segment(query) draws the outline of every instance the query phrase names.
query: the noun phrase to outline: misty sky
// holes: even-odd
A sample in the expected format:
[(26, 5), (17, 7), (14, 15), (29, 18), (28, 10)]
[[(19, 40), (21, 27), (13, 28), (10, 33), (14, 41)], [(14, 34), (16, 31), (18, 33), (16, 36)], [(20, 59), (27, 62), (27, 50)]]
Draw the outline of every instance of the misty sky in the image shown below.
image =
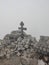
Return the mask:
[(2, 38), (7, 34), (14, 30), (17, 30), (20, 22), (23, 21), (25, 25), (26, 28), (27, 26), (27, 30), (26, 33), (33, 35), (31, 36), (36, 36), (37, 37), (41, 35), (44, 35), (49, 36), (49, 0), (0, 0), (0, 38)]

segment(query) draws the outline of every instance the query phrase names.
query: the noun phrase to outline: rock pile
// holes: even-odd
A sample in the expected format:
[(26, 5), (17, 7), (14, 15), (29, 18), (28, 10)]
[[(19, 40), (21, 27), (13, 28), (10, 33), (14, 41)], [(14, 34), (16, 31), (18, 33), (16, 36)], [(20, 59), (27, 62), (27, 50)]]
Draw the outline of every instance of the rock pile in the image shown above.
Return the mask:
[[(34, 38), (30, 35), (26, 35), (24, 32), (24, 36), (25, 35), (23, 39), (21, 38), (20, 33), (22, 32), (18, 31), (20, 32), (16, 31), (14, 31), (10, 34), (7, 34), (2, 41), (1, 44), (0, 48), (2, 48), (0, 53), (3, 53), (1, 54), (0, 55), (1, 57), (1, 55), (6, 57), (7, 58), (9, 58), (14, 55), (23, 56), (25, 55), (30, 57), (31, 53), (33, 53), (33, 48), (36, 42), (37, 42), (36, 39), (37, 38)], [(2, 51), (2, 49), (3, 49), (3, 50)], [(3, 54), (4, 55), (2, 55), (2, 54)]]
[(36, 46), (37, 52), (44, 55), (49, 56), (49, 36), (41, 36), (39, 41), (37, 45)]

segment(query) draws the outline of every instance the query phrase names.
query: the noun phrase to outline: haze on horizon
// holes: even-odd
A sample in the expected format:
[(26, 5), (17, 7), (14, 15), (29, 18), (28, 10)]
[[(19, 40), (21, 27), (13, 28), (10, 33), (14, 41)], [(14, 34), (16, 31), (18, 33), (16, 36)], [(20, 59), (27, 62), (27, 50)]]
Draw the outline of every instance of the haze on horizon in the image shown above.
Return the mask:
[(7, 34), (14, 30), (17, 30), (21, 21), (23, 21), (25, 25), (26, 28), (27, 26), (27, 30), (26, 33), (31, 34), (33, 36), (37, 37), (37, 38), (41, 35), (49, 36), (49, 0), (0, 0), (0, 38), (2, 38)]

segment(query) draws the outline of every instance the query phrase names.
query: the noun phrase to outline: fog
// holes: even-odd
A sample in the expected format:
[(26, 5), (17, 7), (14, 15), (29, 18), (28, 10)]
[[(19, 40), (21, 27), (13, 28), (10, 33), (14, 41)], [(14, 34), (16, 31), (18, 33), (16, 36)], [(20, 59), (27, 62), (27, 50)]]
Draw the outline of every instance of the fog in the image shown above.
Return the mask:
[(20, 25), (19, 25), (21, 21), (23, 21), (25, 25), (24, 27), (27, 27), (27, 29), (26, 33), (29, 34), (30, 34), (34, 37), (35, 36), (37, 38), (39, 38), (40, 34), (41, 35), (49, 36), (49, 0), (0, 0), (0, 37), (1, 39), (7, 34), (14, 30), (17, 30)]

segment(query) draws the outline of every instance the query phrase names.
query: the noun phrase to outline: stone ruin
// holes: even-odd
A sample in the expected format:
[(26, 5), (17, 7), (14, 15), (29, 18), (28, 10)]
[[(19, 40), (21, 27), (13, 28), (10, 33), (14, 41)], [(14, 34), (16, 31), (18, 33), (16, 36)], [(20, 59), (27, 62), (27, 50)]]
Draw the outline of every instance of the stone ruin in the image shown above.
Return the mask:
[[(2, 39), (4, 40), (0, 40), (0, 61), (1, 61), (0, 65), (41, 65), (39, 64), (38, 63), (39, 58), (43, 60), (43, 59), (43, 58), (47, 57), (46, 58), (48, 57), (49, 58), (49, 41), (49, 37), (47, 36), (40, 36), (40, 38), (39, 42), (37, 41), (35, 37), (33, 37), (30, 35), (26, 34), (23, 30), (25, 30), (27, 29), (23, 27), (24, 25), (24, 23), (22, 22), (20, 23), (21, 27), (18, 28), (20, 29), (16, 31), (12, 31), (10, 34), (4, 35), (6, 36)], [(49, 63), (49, 59), (48, 58), (48, 61), (44, 61), (46, 60), (43, 61), (46, 62), (48, 64)], [(3, 62), (3, 63), (2, 64), (2, 62)]]

